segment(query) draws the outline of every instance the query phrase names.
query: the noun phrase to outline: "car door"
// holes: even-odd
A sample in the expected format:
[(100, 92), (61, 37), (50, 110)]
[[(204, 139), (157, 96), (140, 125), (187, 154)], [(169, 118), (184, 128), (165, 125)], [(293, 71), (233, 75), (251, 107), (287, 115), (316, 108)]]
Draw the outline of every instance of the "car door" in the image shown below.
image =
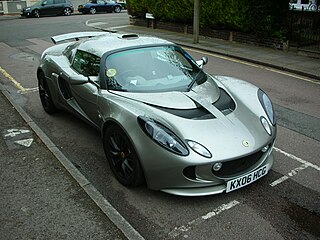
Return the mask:
[(40, 10), (40, 14), (43, 15), (50, 15), (54, 14), (54, 0), (46, 0), (44, 1), (43, 1), (41, 5), (42, 5), (41, 9)]
[(62, 14), (64, 9), (65, 4), (65, 0), (54, 0), (54, 4), (53, 9), (54, 14)]
[(104, 1), (102, 0), (98, 0), (96, 6), (97, 13), (98, 12), (105, 12), (106, 11), (105, 8), (106, 6)]
[(99, 119), (97, 105), (97, 101), (100, 91), (98, 87), (98, 78), (100, 67), (100, 58), (90, 53), (81, 50), (77, 50), (73, 61), (71, 66), (77, 73), (83, 77), (89, 78), (96, 83), (89, 82), (82, 84), (70, 84), (71, 93), (76, 103), (80, 109), (76, 110), (86, 118), (87, 118), (91, 121), (97, 126), (99, 126)]
[(105, 4), (105, 12), (112, 12), (113, 11), (113, 7), (115, 3), (112, 1), (106, 1)]

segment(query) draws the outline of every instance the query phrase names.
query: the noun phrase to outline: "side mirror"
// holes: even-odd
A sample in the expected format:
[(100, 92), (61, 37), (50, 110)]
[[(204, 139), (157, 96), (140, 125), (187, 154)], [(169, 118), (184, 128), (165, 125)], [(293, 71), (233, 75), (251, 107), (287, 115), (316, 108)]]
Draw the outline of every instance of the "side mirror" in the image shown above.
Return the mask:
[(200, 68), (204, 68), (202, 67), (208, 63), (208, 58), (206, 57), (202, 57), (201, 59), (196, 61), (196, 62)]
[(71, 85), (79, 85), (84, 84), (89, 82), (88, 77), (81, 75), (70, 75), (72, 76), (68, 76), (68, 80)]
[(88, 76), (78, 75), (75, 75), (68, 77), (68, 79), (71, 85), (80, 85), (88, 83), (90, 83), (94, 85), (99, 88), (100, 87), (98, 83), (99, 79), (99, 77), (97, 76)]

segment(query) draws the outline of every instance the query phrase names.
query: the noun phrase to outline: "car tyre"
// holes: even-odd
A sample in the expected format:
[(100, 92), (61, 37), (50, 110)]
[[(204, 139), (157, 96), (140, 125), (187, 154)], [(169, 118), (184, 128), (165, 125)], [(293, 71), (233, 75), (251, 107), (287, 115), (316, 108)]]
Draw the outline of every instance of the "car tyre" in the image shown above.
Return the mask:
[(120, 13), (121, 11), (121, 7), (119, 6), (115, 6), (114, 9), (115, 14), (116, 13)]
[(96, 8), (92, 7), (91, 7), (89, 11), (90, 11), (91, 14), (95, 14), (96, 12)]
[(68, 16), (70, 16), (72, 11), (71, 12), (71, 8), (68, 7), (63, 10), (63, 15)]
[(38, 9), (34, 9), (36, 10), (33, 10), (32, 15), (33, 17), (38, 18), (40, 17), (40, 11)]
[(313, 5), (310, 5), (309, 10), (312, 11), (316, 11), (317, 10), (317, 6), (315, 4), (311, 4)]
[(138, 156), (130, 140), (121, 127), (115, 124), (113, 124), (107, 128), (104, 135), (103, 142), (105, 154), (108, 161), (111, 169), (113, 173), (119, 182), (125, 186), (130, 187), (135, 187), (141, 185), (144, 181), (144, 177), (143, 173)]
[(43, 72), (39, 72), (38, 75), (38, 80), (39, 94), (42, 105), (44, 109), (47, 113), (52, 114), (58, 111), (58, 110), (55, 106), (52, 100), (52, 97), (46, 80), (45, 76)]

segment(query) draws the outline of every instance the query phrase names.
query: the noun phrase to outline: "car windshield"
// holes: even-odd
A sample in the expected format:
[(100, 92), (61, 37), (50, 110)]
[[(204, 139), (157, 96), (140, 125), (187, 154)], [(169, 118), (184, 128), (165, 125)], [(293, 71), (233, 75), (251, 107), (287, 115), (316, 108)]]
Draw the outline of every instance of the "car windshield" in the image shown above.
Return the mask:
[(105, 72), (107, 79), (107, 85), (109, 90), (125, 91), (132, 92), (156, 92), (179, 91), (187, 91), (192, 84), (201, 84), (206, 81), (207, 76), (191, 57), (182, 48), (175, 46), (161, 46), (159, 47), (150, 47), (126, 50), (114, 53), (108, 56), (105, 63), (106, 68)]

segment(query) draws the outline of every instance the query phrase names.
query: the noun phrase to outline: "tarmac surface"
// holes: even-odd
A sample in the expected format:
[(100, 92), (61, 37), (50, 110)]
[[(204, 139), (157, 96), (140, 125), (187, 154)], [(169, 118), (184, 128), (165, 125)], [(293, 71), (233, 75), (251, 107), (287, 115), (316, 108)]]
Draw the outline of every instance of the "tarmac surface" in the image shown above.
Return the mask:
[[(143, 239), (101, 195), (85, 178), (58, 149), (24, 111), (10, 96), (5, 88), (0, 84), (0, 130), (1, 134), (0, 143), (1, 154), (0, 159), (1, 192), (0, 203), (2, 207), (0, 211), (0, 222), (1, 226), (0, 235), (2, 239), (136, 239)], [(183, 46), (239, 59), (320, 80), (320, 59), (298, 55), (294, 53), (242, 44), (215, 39), (200, 37), (200, 44), (192, 44), (193, 36), (156, 29), (133, 26), (125, 26), (116, 29), (106, 28), (99, 25), (98, 29), (106, 31), (132, 32), (143, 34), (158, 36), (177, 43)], [(0, 20), (7, 17), (17, 18), (16, 16), (0, 16)]]

